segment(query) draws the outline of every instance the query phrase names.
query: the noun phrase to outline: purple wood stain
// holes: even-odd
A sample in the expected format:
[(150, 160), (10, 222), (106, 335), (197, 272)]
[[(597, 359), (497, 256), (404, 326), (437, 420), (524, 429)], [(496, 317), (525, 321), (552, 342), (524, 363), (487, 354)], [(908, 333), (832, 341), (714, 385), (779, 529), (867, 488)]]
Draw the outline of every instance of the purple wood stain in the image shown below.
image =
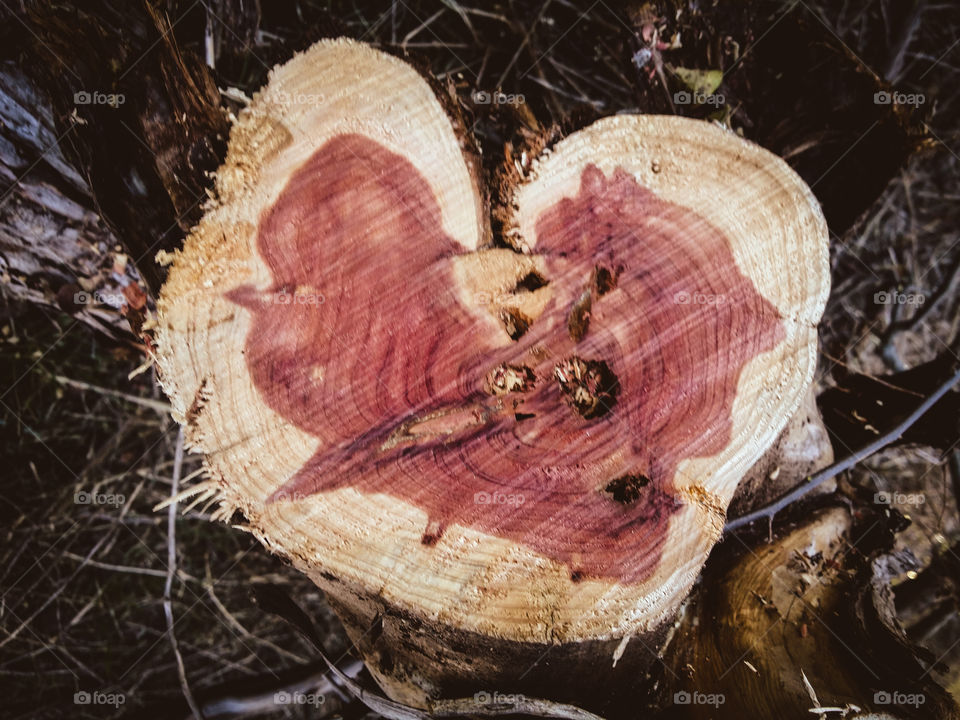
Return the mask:
[[(342, 135), (326, 143), (292, 176), (276, 203), (261, 216), (257, 246), (275, 281), (266, 291), (243, 285), (227, 295), (255, 315), (246, 344), (246, 363), (267, 405), (318, 440), (317, 452), (270, 500), (351, 486), (365, 493), (386, 493), (426, 510), (423, 545), (435, 546), (451, 522), (514, 541), (569, 567), (571, 578), (604, 577), (627, 583), (643, 582), (659, 563), (671, 516), (680, 508), (671, 481), (681, 459), (717, 454), (731, 441), (731, 410), (743, 365), (784, 339), (779, 313), (737, 269), (727, 238), (698, 214), (659, 198), (620, 168), (607, 177), (593, 164), (584, 168), (577, 197), (559, 199), (536, 223), (536, 248), (548, 270), (529, 287), (548, 283), (553, 296), (539, 319), (504, 317), (504, 331), (516, 338), (505, 347), (490, 342), (483, 307), (465, 307), (454, 287), (451, 259), (465, 250), (442, 231), (439, 205), (426, 180), (408, 161), (362, 135)], [(525, 378), (494, 395), (489, 384), (505, 370)]]

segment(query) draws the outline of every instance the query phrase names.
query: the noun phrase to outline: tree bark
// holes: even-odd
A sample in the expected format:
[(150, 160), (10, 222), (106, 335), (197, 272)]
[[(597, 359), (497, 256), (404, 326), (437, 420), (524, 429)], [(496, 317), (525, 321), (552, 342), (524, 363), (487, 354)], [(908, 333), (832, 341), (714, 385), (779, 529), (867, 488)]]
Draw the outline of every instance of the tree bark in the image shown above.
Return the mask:
[(51, 97), (56, 139), (67, 163), (78, 168), (92, 190), (97, 211), (137, 267), (149, 291), (155, 294), (163, 280), (163, 270), (154, 261), (155, 252), (178, 248), (186, 231), (199, 219), (210, 182), (208, 175), (220, 162), (229, 123), (210, 70), (194, 55), (180, 53), (168, 15), (151, 3), (105, 2), (77, 5), (26, 4), (24, 13), (4, 9), (3, 41), (32, 59), (24, 69), (33, 84)]
[(846, 508), (826, 507), (784, 529), (774, 541), (751, 548), (735, 540), (732, 553), (711, 563), (684, 609), (675, 632), (652, 681), (654, 690), (653, 717), (722, 719), (748, 716), (807, 719), (816, 707), (846, 709), (851, 717), (917, 718), (949, 719), (960, 716), (956, 701), (935, 682), (930, 673), (935, 658), (911, 645), (898, 621), (890, 581), (899, 574), (897, 557), (889, 553), (898, 520), (869, 511), (854, 519)]
[(69, 312), (95, 329), (118, 339), (130, 339), (129, 324), (120, 312), (123, 306), (133, 302), (141, 310), (145, 298), (134, 263), (123, 253), (117, 240), (101, 220), (86, 180), (66, 161), (60, 149), (50, 103), (20, 70), (8, 62), (0, 66), (0, 180), (3, 184), (0, 205), (0, 270), (3, 274), (3, 290), (6, 303), (30, 303)]

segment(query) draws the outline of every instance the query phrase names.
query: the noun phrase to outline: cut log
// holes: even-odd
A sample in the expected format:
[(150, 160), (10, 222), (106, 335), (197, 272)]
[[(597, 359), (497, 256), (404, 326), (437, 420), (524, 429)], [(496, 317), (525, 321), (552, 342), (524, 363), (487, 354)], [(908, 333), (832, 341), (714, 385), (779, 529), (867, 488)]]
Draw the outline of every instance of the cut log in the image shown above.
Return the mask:
[[(936, 682), (932, 672), (942, 658), (910, 643), (898, 621), (891, 584), (898, 571), (898, 557), (890, 551), (897, 522), (868, 510), (852, 517), (845, 506), (819, 509), (780, 531), (773, 541), (754, 548), (737, 543), (737, 552), (722, 558), (712, 556), (697, 587), (687, 602), (661, 666), (655, 674), (653, 701), (644, 716), (676, 720), (722, 720), (749, 717), (795, 720), (815, 717), (814, 708), (845, 708), (843, 717), (952, 720), (960, 716), (956, 701)], [(839, 709), (818, 717), (841, 717)]]
[(742, 477), (776, 439), (809, 388), (816, 360), (816, 328), (830, 285), (825, 222), (811, 192), (781, 159), (712, 124), (683, 118), (622, 115), (601, 120), (556, 143), (528, 166), (497, 217), (508, 217), (503, 236), (495, 238), (473, 144), (451, 101), (404, 61), (353, 41), (323, 41), (276, 70), (232, 129), (227, 159), (216, 176), (216, 197), (175, 258), (157, 305), (156, 356), (162, 381), (194, 450), (205, 453), (210, 489), (220, 494), (222, 520), (243, 513), (245, 528), (323, 587), (378, 682), (396, 700), (427, 709), (432, 700), (488, 691), (518, 692), (607, 712), (616, 693), (638, 682), (722, 530), (726, 509)]

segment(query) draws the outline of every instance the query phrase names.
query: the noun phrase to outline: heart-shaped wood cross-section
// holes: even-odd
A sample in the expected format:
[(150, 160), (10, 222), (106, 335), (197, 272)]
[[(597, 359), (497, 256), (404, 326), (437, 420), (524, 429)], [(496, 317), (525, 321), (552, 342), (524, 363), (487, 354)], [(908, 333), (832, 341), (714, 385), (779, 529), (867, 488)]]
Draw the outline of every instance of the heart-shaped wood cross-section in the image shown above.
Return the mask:
[(206, 460), (227, 514), (239, 508), (255, 534), (331, 591), (331, 584), (463, 630), (526, 641), (598, 638), (642, 630), (662, 622), (685, 595), (721, 529), (725, 511), (740, 478), (768, 447), (798, 405), (814, 370), (816, 330), (828, 287), (825, 224), (809, 191), (780, 159), (715, 126), (674, 117), (620, 116), (603, 120), (555, 144), (515, 189), (503, 247), (493, 243), (475, 156), (426, 81), (402, 61), (354, 42), (323, 42), (276, 71), (233, 130), (227, 161), (217, 176), (218, 203), (210, 208), (175, 262), (159, 303), (157, 355), (165, 388)]
[(434, 545), (452, 523), (514, 541), (568, 566), (572, 577), (606, 577), (629, 583), (648, 578), (659, 559), (669, 520), (682, 503), (674, 494), (673, 478), (681, 459), (718, 454), (731, 440), (732, 408), (742, 367), (785, 337), (779, 313), (739, 271), (724, 234), (692, 210), (659, 199), (620, 167), (608, 178), (594, 164), (585, 167), (577, 195), (557, 200), (536, 222), (536, 256), (544, 270), (517, 278), (517, 295), (548, 288), (550, 296), (536, 320), (508, 310), (502, 318), (510, 344), (486, 332), (487, 310), (458, 293), (455, 263), (466, 253), (441, 227), (439, 208), (428, 183), (410, 162), (362, 135), (348, 133), (329, 140), (298, 169), (259, 224), (257, 246), (274, 279), (267, 289), (243, 284), (227, 296), (255, 314), (246, 342), (246, 363), (259, 393), (275, 412), (319, 440), (317, 453), (269, 498), (273, 501), (353, 486), (365, 493), (386, 493), (427, 511), (423, 544)]

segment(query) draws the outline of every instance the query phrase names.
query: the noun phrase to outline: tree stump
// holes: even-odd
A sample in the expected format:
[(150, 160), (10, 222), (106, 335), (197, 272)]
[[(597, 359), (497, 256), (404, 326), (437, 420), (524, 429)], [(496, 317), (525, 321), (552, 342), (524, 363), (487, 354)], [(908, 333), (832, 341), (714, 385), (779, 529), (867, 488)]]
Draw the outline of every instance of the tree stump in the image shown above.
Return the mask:
[[(155, 354), (163, 383), (193, 449), (205, 454), (209, 479), (193, 491), (220, 498), (220, 520), (242, 513), (244, 527), (323, 588), (377, 680), (391, 698), (416, 706), (480, 691), (522, 693), (603, 711), (615, 692), (639, 681), (720, 533), (737, 484), (797, 411), (815, 368), (818, 323), (830, 285), (825, 221), (811, 192), (781, 159), (712, 124), (676, 117), (621, 115), (601, 120), (516, 163), (513, 187), (491, 194), (457, 104), (409, 64), (359, 42), (321, 41), (276, 70), (232, 128), (227, 159), (216, 175), (216, 194), (173, 262), (158, 303)], [(512, 199), (506, 208), (490, 208), (493, 195)], [(492, 231), (491, 212), (508, 220)]]
[[(668, 650), (664, 653), (651, 708), (642, 716), (678, 720), (736, 720), (747, 717), (799, 720), (810, 717), (955, 720), (960, 714), (955, 700), (936, 682), (933, 671), (943, 658), (911, 644), (899, 623), (891, 580), (903, 560), (892, 549), (896, 519), (880, 517), (869, 509), (852, 515), (846, 507), (821, 507), (779, 528), (775, 539), (755, 547), (737, 543), (733, 553), (709, 562), (699, 584), (687, 600)], [(813, 713), (816, 708), (843, 708), (848, 712)]]

